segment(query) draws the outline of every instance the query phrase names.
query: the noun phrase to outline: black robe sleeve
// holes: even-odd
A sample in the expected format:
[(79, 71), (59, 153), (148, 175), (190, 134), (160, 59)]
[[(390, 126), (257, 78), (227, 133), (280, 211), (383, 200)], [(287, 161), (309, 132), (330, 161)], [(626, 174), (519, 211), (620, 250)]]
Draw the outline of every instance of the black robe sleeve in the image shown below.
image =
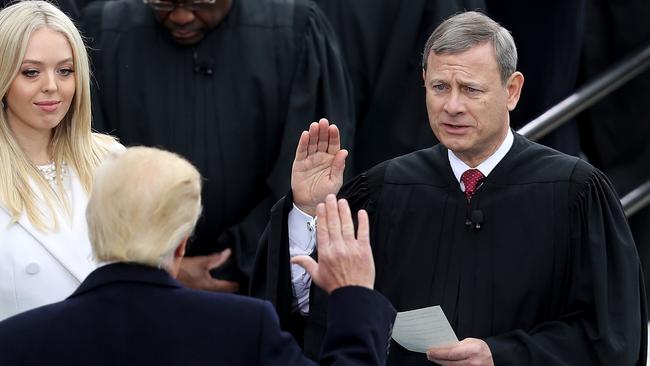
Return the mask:
[[(291, 332), (297, 340), (302, 340), (305, 353), (315, 361), (318, 357), (327, 322), (326, 315), (328, 310), (327, 301), (327, 296), (324, 291), (312, 284), (310, 292), (310, 316), (306, 319), (296, 320), (297, 314), (292, 314), (291, 308), (293, 296), (289, 258), (288, 235), (287, 223), (288, 219), (288, 214), (293, 207), (293, 200), (290, 192), (273, 207), (270, 220), (261, 238), (256, 260), (251, 279), (250, 295), (268, 300), (275, 306), (280, 318), (282, 328)], [(381, 184), (386, 164), (381, 164), (369, 171), (362, 174), (345, 184), (339, 193), (339, 197), (348, 199), (352, 212), (364, 209), (368, 212), (372, 223), (373, 214), (377, 208), (378, 198), (381, 193)]]
[[(557, 320), (543, 322), (528, 330), (516, 330), (485, 339), (491, 350), (495, 365), (646, 365), (647, 317), (641, 269), (638, 262), (635, 246), (619, 201), (606, 177), (583, 162), (578, 162), (574, 171), (570, 191), (572, 202), (570, 209), (570, 224), (572, 253), (570, 259), (571, 270), (565, 301), (566, 312)], [(629, 270), (630, 265), (636, 266), (639, 270)]]
[[(353, 210), (367, 208), (371, 219), (371, 239), (377, 272), (375, 286), (400, 311), (441, 304), (460, 340), (469, 337), (484, 339), (490, 347), (496, 365), (537, 365), (646, 364), (647, 316), (638, 257), (619, 202), (607, 179), (598, 171), (585, 163), (517, 137), (510, 153), (490, 175), (471, 203), (472, 207), (481, 209), (487, 218), (481, 231), (469, 230), (465, 224), (467, 202), (449, 166), (445, 149), (423, 150), (381, 165), (350, 182), (341, 190), (340, 196), (348, 198)], [(286, 216), (291, 207), (290, 201), (275, 210), (262, 255), (266, 266), (256, 279), (269, 280), (268, 293), (254, 291), (254, 296), (271, 296), (282, 313), (290, 314), (291, 291), (289, 278)], [(303, 331), (305, 350), (318, 353), (326, 302), (313, 288), (309, 317)], [(388, 365), (426, 365), (426, 357), (393, 344)]]
[(328, 118), (339, 127), (342, 138), (342, 145), (350, 150), (354, 135), (354, 115), (352, 97), (352, 89), (334, 33), (320, 10), (314, 5), (309, 5), (304, 29), (300, 37), (298, 59), (289, 92), (286, 121), (282, 135), (279, 155), (267, 180), (268, 194), (240, 223), (228, 229), (223, 235), (224, 243), (232, 243), (240, 254), (238, 258), (238, 267), (250, 277), (257, 248), (257, 244), (265, 224), (268, 220), (268, 213), (274, 202), (285, 193), (290, 184), (291, 166), (294, 157), (297, 140), (303, 130), (307, 130), (310, 123), (323, 117)]

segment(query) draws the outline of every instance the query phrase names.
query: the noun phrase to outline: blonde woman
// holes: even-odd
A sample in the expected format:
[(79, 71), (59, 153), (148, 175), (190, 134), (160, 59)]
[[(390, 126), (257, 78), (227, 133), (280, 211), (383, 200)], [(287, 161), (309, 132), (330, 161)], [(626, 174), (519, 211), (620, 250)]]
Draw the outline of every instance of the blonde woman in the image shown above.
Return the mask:
[(85, 209), (94, 171), (108, 151), (124, 149), (112, 137), (91, 133), (90, 77), (87, 53), (80, 34), (68, 17), (54, 6), (44, 1), (23, 1), (0, 10), (0, 94), (2, 98), (0, 118), (0, 319), (42, 305), (61, 300), (69, 295), (95, 266), (87, 236)]

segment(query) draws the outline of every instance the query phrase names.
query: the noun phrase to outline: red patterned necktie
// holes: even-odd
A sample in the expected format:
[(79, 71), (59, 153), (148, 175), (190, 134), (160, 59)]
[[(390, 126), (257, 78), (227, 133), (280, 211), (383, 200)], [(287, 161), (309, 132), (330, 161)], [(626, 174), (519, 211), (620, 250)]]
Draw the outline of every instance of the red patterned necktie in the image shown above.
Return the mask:
[(469, 169), (464, 172), (461, 177), (461, 181), (462, 181), (465, 187), (465, 194), (469, 202), (472, 197), (480, 184), (486, 177), (477, 169)]

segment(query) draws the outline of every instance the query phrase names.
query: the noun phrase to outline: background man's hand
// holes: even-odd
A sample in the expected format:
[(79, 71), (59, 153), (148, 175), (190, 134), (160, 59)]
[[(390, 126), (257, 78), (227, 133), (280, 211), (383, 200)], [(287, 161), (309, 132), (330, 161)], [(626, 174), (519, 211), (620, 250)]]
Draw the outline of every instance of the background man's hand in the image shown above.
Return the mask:
[(486, 342), (480, 339), (471, 338), (467, 338), (451, 346), (431, 348), (427, 351), (427, 359), (444, 366), (492, 366), (494, 365), (490, 349)]
[(341, 148), (339, 129), (334, 125), (330, 125), (327, 119), (320, 119), (319, 123), (314, 122), (309, 126), (309, 131), (305, 131), (301, 134), (292, 168), (291, 184), (294, 202), (299, 209), (314, 217), (316, 205), (324, 201), (327, 194), (336, 194), (342, 185), (345, 162), (348, 152)]
[(354, 285), (366, 287), (372, 289), (374, 285), (375, 270), (369, 238), (369, 222), (367, 214), (363, 209), (358, 212), (358, 235), (355, 239), (354, 227), (349, 206), (346, 200), (342, 199), (337, 202), (336, 197), (331, 194), (326, 197), (325, 203), (318, 204), (316, 210), (318, 219), (317, 232), (318, 263), (308, 256), (297, 256), (291, 259), (292, 263), (298, 264), (305, 268), (316, 284), (328, 293), (340, 287)]
[(226, 249), (221, 252), (205, 256), (186, 257), (182, 259), (181, 265), (177, 279), (186, 286), (191, 288), (210, 291), (223, 292), (227, 292), (232, 293), (238, 291), (240, 283), (236, 282), (223, 280), (213, 278), (210, 273), (211, 270), (221, 266), (231, 256), (231, 249)]

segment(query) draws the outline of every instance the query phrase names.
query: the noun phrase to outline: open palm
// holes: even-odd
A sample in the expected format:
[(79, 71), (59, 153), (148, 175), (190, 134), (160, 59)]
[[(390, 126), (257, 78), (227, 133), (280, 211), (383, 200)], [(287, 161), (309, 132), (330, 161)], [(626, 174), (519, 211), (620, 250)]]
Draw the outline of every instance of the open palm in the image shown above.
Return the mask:
[(324, 201), (327, 194), (336, 194), (342, 185), (347, 151), (340, 147), (340, 133), (335, 125), (330, 125), (327, 119), (322, 119), (318, 122), (314, 122), (310, 126), (309, 131), (304, 131), (300, 137), (293, 165), (291, 183), (294, 202), (301, 210), (314, 217), (317, 204)]

